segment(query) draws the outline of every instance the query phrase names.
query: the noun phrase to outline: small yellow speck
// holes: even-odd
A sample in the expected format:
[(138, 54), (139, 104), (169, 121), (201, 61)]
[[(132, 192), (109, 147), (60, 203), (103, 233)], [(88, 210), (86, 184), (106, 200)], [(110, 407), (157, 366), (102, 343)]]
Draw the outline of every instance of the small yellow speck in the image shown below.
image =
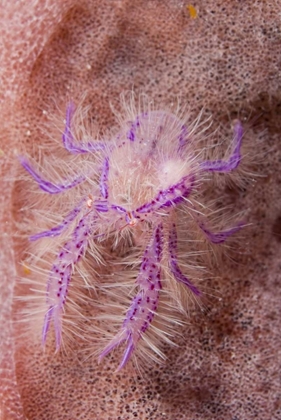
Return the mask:
[(1, 159), (4, 155), (5, 154), (3, 150), (1, 148), (0, 151), (0, 157)]
[(31, 270), (24, 262), (23, 265), (22, 264), (24, 274), (27, 275), (31, 274)]
[(196, 8), (192, 5), (187, 5), (187, 7), (186, 5), (187, 9), (189, 12), (191, 18), (194, 19), (198, 17), (198, 14)]

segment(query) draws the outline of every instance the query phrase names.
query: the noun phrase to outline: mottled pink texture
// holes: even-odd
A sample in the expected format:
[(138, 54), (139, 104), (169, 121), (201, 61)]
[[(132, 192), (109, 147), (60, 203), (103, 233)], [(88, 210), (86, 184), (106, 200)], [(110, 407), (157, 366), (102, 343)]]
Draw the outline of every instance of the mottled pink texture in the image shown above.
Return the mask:
[[(39, 1), (5, 2), (1, 10), (1, 59), (0, 84), (2, 88), (0, 108), (1, 116), (1, 148), (5, 153), (0, 159), (2, 182), (0, 207), (1, 235), (1, 293), (0, 297), (1, 345), (0, 417), (4, 419), (94, 419), (199, 419), (250, 420), (256, 418), (267, 420), (281, 418), (280, 374), (281, 344), (280, 322), (281, 312), (280, 273), (281, 239), (280, 100), (280, 21), (281, 5), (279, 1), (195, 1), (198, 18), (191, 19), (185, 2), (177, 0), (114, 0), (109, 2)], [(248, 230), (243, 243), (243, 255), (235, 255), (238, 263), (225, 259), (219, 272), (223, 280), (212, 278), (208, 283), (209, 293), (224, 298), (211, 300), (210, 314), (202, 316), (196, 310), (178, 340), (178, 348), (165, 348), (169, 361), (163, 366), (152, 369), (141, 378), (131, 372), (112, 374), (116, 361), (110, 359), (98, 367), (92, 360), (76, 356), (80, 346), (79, 339), (68, 355), (53, 355), (52, 348), (43, 353), (40, 344), (14, 335), (11, 320), (17, 310), (17, 305), (11, 306), (16, 278), (14, 266), (19, 254), (13, 252), (13, 216), (17, 217), (18, 190), (13, 190), (13, 179), (19, 169), (17, 159), (12, 155), (22, 153), (22, 147), (34, 152), (34, 144), (44, 145), (48, 138), (43, 136), (39, 126), (46, 122), (45, 108), (51, 115), (64, 108), (69, 99), (78, 100), (82, 91), (87, 93), (86, 102), (91, 105), (91, 118), (102, 127), (110, 127), (114, 119), (108, 101), (118, 105), (120, 91), (133, 88), (142, 90), (158, 104), (171, 102), (180, 94), (181, 100), (194, 114), (204, 107), (212, 112), (215, 127), (222, 126), (217, 139), (230, 138), (229, 121), (240, 118), (246, 128), (245, 140), (250, 144), (248, 154), (257, 154), (255, 171), (265, 176), (241, 192), (221, 186), (209, 193), (238, 210), (245, 209), (253, 225)]]

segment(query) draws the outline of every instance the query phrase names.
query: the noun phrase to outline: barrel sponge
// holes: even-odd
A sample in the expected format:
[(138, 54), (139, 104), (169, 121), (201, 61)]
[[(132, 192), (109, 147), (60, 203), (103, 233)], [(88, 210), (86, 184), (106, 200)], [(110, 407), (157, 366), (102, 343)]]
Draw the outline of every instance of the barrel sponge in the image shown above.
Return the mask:
[[(0, 72), (1, 156), (2, 190), (0, 207), (1, 237), (1, 335), (2, 369), (0, 389), (3, 418), (8, 419), (88, 419), (205, 419), (227, 419), (281, 418), (280, 387), (278, 374), (280, 367), (280, 131), (280, 22), (281, 4), (277, 1), (225, 1), (199, 0), (191, 4), (196, 12), (190, 15), (189, 3), (181, 0), (159, 0), (68, 1), (4, 2), (0, 18), (1, 66)], [(15, 252), (13, 238), (17, 232), (13, 219), (18, 222), (22, 190), (13, 181), (19, 166), (15, 155), (24, 150), (39, 155), (49, 147), (56, 125), (52, 120), (50, 131), (46, 130), (51, 115), (58, 115), (59, 127), (63, 124), (63, 111), (70, 99), (77, 103), (84, 94), (84, 103), (89, 106), (89, 124), (98, 125), (101, 130), (110, 128), (114, 119), (109, 103), (117, 108), (121, 92), (132, 89), (145, 93), (158, 106), (180, 100), (194, 116), (203, 109), (211, 114), (218, 131), (218, 142), (231, 136), (231, 121), (239, 119), (245, 128), (245, 141), (252, 145), (248, 153), (262, 152), (253, 171), (263, 176), (256, 180), (256, 188), (231, 189), (221, 183), (210, 193), (237, 209), (248, 210), (253, 225), (246, 233), (244, 251), (227, 261), (210, 282), (211, 305), (209, 315), (201, 315), (195, 308), (194, 319), (183, 330), (177, 340), (178, 347), (167, 348), (168, 364), (157, 366), (139, 376), (136, 371), (113, 372), (116, 361), (109, 357), (99, 366), (91, 354), (81, 351), (79, 339), (71, 352), (55, 354), (50, 346), (43, 354), (40, 344), (30, 339), (23, 342), (18, 323), (11, 324), (18, 311), (16, 298), (21, 293), (13, 264), (19, 263), (21, 254), (20, 238), (16, 240)]]

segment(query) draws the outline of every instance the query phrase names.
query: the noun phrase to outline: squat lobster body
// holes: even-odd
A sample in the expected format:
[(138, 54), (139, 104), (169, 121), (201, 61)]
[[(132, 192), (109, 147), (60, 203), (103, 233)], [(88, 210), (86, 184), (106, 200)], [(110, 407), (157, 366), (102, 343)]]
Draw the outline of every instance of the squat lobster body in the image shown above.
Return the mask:
[[(163, 267), (169, 271), (170, 280), (183, 284), (194, 295), (198, 296), (202, 293), (183, 272), (178, 261), (178, 229), (176, 216), (178, 209), (185, 207), (191, 211), (197, 210), (192, 197), (206, 179), (206, 174), (212, 172), (230, 172), (236, 169), (241, 159), (242, 128), (240, 122), (236, 122), (231, 154), (226, 160), (204, 160), (204, 153), (194, 143), (189, 128), (181, 119), (169, 112), (152, 110), (135, 115), (133, 119), (124, 123), (116, 136), (109, 141), (77, 142), (72, 135), (72, 118), (74, 111), (74, 105), (70, 104), (67, 109), (63, 143), (66, 150), (73, 154), (95, 153), (98, 157), (94, 173), (99, 172), (99, 177), (91, 180), (89, 194), (82, 198), (75, 208), (68, 213), (61, 224), (53, 228), (31, 236), (32, 241), (45, 237), (56, 237), (69, 230), (69, 238), (59, 250), (50, 272), (47, 288), (47, 301), (48, 309), (45, 316), (42, 338), (45, 343), (51, 320), (55, 323), (56, 348), (60, 348), (62, 331), (62, 315), (71, 278), (74, 268), (85, 255), (89, 243), (97, 240), (101, 241), (114, 231), (118, 235), (122, 229), (129, 229), (136, 242), (139, 230), (146, 233), (147, 243), (142, 252), (142, 259), (136, 279), (138, 291), (126, 313), (119, 332), (108, 344), (100, 355), (100, 360), (122, 342), (126, 341), (126, 347), (119, 369), (125, 365), (152, 322), (157, 313), (162, 287)], [(88, 180), (84, 175), (78, 175), (75, 179), (59, 184), (46, 180), (22, 156), (21, 163), (34, 179), (42, 190), (50, 194), (60, 194)], [(200, 219), (193, 218), (207, 239), (213, 243), (221, 243), (242, 227), (241, 223), (232, 228), (213, 233), (207, 228), (208, 224), (200, 211)]]

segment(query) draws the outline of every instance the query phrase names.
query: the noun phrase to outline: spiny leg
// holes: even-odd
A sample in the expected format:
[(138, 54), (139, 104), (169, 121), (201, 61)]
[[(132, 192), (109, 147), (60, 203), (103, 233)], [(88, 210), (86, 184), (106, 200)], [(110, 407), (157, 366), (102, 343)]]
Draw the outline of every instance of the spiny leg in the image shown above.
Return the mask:
[(42, 190), (50, 194), (57, 194), (69, 189), (70, 189), (76, 186), (82, 182), (86, 180), (85, 176), (81, 175), (78, 176), (72, 180), (72, 181), (61, 184), (55, 184), (50, 182), (43, 179), (40, 173), (34, 170), (27, 160), (23, 157), (20, 157), (20, 162), (22, 165), (26, 170), (34, 179)]
[(79, 204), (67, 214), (62, 223), (57, 226), (54, 227), (49, 230), (44, 231), (34, 235), (30, 236), (29, 240), (31, 241), (35, 241), (41, 238), (46, 237), (54, 237), (58, 236), (68, 227), (70, 223), (74, 221), (77, 216), (80, 212), (83, 204), (85, 201), (85, 199), (82, 199)]
[(145, 214), (157, 211), (161, 209), (170, 207), (174, 205), (182, 203), (188, 196), (191, 192), (194, 186), (195, 182), (195, 176), (191, 175), (182, 178), (178, 183), (173, 185), (165, 190), (160, 191), (155, 198), (150, 202), (143, 205), (136, 209), (133, 213), (138, 213)]
[(191, 281), (183, 274), (178, 265), (177, 256), (177, 234), (176, 227), (175, 223), (173, 223), (170, 229), (169, 236), (168, 251), (169, 249), (169, 263), (171, 272), (176, 280), (186, 285), (194, 294), (198, 296), (202, 294), (201, 293), (197, 288), (195, 285), (193, 285)]
[(163, 242), (163, 230), (162, 223), (155, 228), (151, 242), (145, 250), (140, 270), (136, 282), (140, 286), (140, 290), (133, 300), (128, 310), (121, 330), (106, 347), (102, 352), (99, 358), (99, 361), (115, 348), (125, 341), (127, 345), (120, 364), (118, 370), (122, 369), (128, 361), (132, 353), (135, 349), (138, 341), (143, 333), (147, 330), (152, 321), (158, 306), (159, 297), (159, 293), (161, 289), (160, 272), (160, 261), (162, 256)]
[(73, 154), (80, 154), (100, 151), (105, 149), (105, 144), (101, 142), (95, 141), (97, 142), (76, 142), (72, 135), (71, 128), (71, 122), (73, 114), (74, 114), (75, 108), (74, 104), (72, 102), (68, 104), (66, 115), (66, 120), (65, 129), (62, 136), (63, 144), (66, 150)]
[(78, 224), (73, 232), (72, 237), (61, 249), (52, 267), (47, 286), (47, 302), (49, 308), (45, 316), (42, 334), (42, 342), (45, 343), (51, 319), (53, 319), (55, 329), (56, 347), (57, 351), (59, 349), (61, 342), (62, 321), (61, 319), (64, 306), (66, 299), (68, 288), (75, 265), (81, 258), (85, 254), (89, 239), (89, 237), (93, 231), (96, 217), (90, 212), (80, 219)]
[(240, 152), (242, 143), (243, 133), (243, 129), (241, 123), (237, 122), (234, 128), (233, 148), (231, 155), (227, 161), (221, 160), (210, 161), (206, 161), (201, 163), (201, 169), (216, 172), (229, 172), (237, 168), (241, 160), (241, 154)]
[(109, 159), (107, 156), (104, 160), (102, 169), (102, 173), (100, 179), (100, 191), (103, 197), (103, 198), (107, 199), (108, 197), (108, 185), (107, 185), (109, 169)]
[(202, 221), (198, 221), (198, 225), (203, 232), (204, 232), (207, 237), (212, 243), (217, 244), (224, 243), (228, 237), (229, 237), (239, 231), (241, 228), (245, 226), (245, 223), (241, 222), (240, 222), (235, 226), (231, 228), (217, 232), (211, 232)]

